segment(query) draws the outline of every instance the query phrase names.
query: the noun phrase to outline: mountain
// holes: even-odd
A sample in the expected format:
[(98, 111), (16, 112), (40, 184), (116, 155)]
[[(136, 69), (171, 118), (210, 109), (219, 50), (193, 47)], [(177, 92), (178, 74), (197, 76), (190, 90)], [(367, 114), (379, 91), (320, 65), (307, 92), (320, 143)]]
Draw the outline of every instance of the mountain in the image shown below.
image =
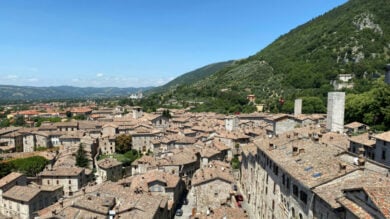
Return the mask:
[[(266, 109), (273, 111), (284, 111), (277, 103), (282, 96), (287, 102), (283, 107), (290, 106), (287, 111), (291, 110), (291, 101), (298, 97), (307, 97), (315, 102), (325, 105), (327, 92), (332, 90), (331, 81), (336, 80), (339, 74), (353, 74), (355, 87), (347, 92), (366, 92), (373, 86), (373, 80), (384, 74), (383, 68), (390, 60), (390, 8), (389, 0), (349, 0), (348, 2), (300, 26), (281, 36), (268, 46), (254, 55), (231, 64), (203, 79), (187, 85), (179, 86), (173, 93), (178, 102), (189, 101), (201, 101), (207, 103), (199, 110), (208, 110), (222, 112), (235, 112), (232, 110), (242, 110), (243, 104), (233, 108), (224, 103), (223, 99), (235, 95), (245, 99), (246, 95), (252, 93), (256, 95), (258, 101), (265, 104)], [(237, 104), (243, 100), (238, 101), (231, 100)], [(325, 108), (320, 107), (322, 112)]]
[(107, 87), (103, 88), (85, 87), (86, 88), (67, 86), (45, 87), (17, 86), (7, 85), (0, 85), (0, 99), (2, 102), (9, 101), (14, 101), (41, 100), (64, 99), (75, 99), (98, 98), (116, 97), (119, 96), (128, 96), (141, 90), (144, 91), (149, 89), (152, 87), (140, 88), (125, 88)]
[(170, 90), (182, 85), (186, 85), (194, 83), (203, 79), (204, 79), (212, 74), (233, 63), (233, 61), (227, 61), (223, 62), (220, 62), (207, 65), (192, 71), (184, 74), (174, 79), (168, 83), (162, 86), (154, 88), (148, 91), (148, 93), (156, 93), (165, 91)]

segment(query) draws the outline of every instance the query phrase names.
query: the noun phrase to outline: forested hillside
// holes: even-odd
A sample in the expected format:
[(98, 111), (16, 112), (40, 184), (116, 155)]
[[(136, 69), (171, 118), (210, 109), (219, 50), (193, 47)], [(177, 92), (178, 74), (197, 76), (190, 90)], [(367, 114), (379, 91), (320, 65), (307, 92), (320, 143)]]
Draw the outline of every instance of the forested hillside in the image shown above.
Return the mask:
[[(277, 39), (271, 44), (253, 56), (237, 61), (204, 79), (191, 84), (178, 86), (175, 90), (150, 97), (158, 100), (161, 105), (187, 105), (186, 103), (198, 103), (194, 111), (213, 111), (225, 113), (232, 113), (238, 111), (244, 112), (253, 111), (255, 107), (250, 107), (245, 99), (247, 94), (256, 94), (258, 103), (264, 104), (266, 110), (273, 112), (291, 112), (294, 98), (304, 98), (304, 112), (308, 113), (317, 112), (325, 112), (327, 92), (334, 90), (331, 81), (337, 81), (338, 74), (352, 74), (354, 87), (350, 89), (344, 89), (348, 95), (368, 93), (377, 85), (377, 79), (384, 74), (384, 66), (390, 62), (390, 2), (386, 0), (351, 0), (346, 3), (294, 29)], [(347, 117), (347, 121), (353, 118), (362, 120), (363, 115)], [(281, 98), (284, 104), (280, 104)]]

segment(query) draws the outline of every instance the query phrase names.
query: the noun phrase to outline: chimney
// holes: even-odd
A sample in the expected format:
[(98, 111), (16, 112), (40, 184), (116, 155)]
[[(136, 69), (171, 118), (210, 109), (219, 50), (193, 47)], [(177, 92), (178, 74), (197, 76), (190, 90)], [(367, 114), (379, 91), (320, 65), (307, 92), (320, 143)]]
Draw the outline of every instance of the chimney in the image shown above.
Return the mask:
[(359, 155), (358, 160), (358, 166), (364, 166), (365, 164), (365, 158), (361, 155)]
[(346, 173), (346, 169), (347, 165), (344, 163), (340, 162), (339, 165), (339, 172), (345, 171)]

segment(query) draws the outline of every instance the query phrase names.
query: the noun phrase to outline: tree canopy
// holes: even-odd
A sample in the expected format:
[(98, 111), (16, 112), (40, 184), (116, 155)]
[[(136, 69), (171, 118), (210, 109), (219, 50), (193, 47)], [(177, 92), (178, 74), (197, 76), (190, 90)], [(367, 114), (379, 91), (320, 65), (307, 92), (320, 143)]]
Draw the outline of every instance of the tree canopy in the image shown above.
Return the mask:
[(115, 142), (115, 149), (117, 153), (124, 153), (130, 150), (131, 150), (132, 143), (132, 139), (131, 135), (122, 134), (118, 136), (117, 135)]

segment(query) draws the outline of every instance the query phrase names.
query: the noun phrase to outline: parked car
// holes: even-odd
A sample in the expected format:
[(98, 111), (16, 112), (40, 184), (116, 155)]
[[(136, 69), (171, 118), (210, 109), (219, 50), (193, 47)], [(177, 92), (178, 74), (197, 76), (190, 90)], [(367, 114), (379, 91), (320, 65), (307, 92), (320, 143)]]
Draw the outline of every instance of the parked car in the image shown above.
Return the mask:
[(236, 191), (238, 190), (237, 185), (233, 185), (233, 190)]
[(177, 209), (175, 215), (178, 216), (182, 216), (183, 214), (183, 210), (181, 209)]
[(236, 195), (235, 196), (237, 202), (242, 202), (243, 200), (243, 196), (241, 194), (238, 194)]
[(242, 207), (241, 202), (237, 201), (237, 207), (241, 208)]

